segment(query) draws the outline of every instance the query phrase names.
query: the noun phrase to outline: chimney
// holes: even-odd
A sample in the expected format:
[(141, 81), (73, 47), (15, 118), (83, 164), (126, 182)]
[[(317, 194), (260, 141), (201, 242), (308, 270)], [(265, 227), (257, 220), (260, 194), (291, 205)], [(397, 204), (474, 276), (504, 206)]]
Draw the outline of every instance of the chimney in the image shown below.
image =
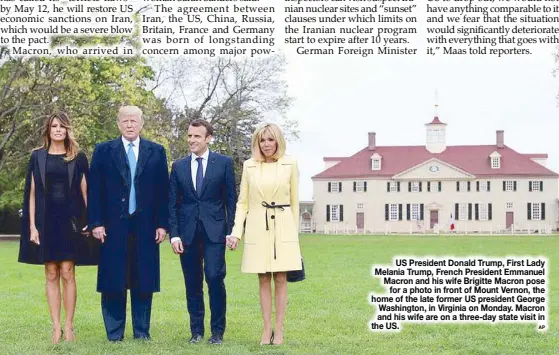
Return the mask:
[(504, 148), (504, 130), (497, 130), (496, 133), (496, 142), (497, 148)]
[(368, 150), (373, 151), (376, 149), (376, 133), (374, 132), (369, 132), (368, 135)]

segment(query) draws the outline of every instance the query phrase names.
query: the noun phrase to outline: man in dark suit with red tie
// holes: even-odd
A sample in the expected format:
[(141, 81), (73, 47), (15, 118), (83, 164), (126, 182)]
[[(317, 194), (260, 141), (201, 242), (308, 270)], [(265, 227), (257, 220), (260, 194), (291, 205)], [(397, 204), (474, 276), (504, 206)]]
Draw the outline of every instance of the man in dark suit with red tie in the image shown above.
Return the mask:
[(188, 131), (188, 140), (191, 154), (173, 163), (170, 177), (169, 204), (169, 222), (171, 242), (175, 254), (179, 254), (184, 277), (188, 310), (190, 317), (191, 338), (189, 343), (198, 343), (204, 338), (204, 319), (205, 311), (203, 293), (204, 274), (208, 288), (211, 316), (211, 331), (210, 344), (222, 344), (226, 323), (226, 293), (224, 279), (226, 274), (225, 255), (226, 235), (230, 234), (232, 229), (237, 198), (233, 162), (230, 157), (209, 151), (208, 144), (212, 138), (213, 130), (211, 124), (203, 120), (194, 120), (190, 125)]
[(124, 106), (119, 111), (117, 122), (122, 136), (114, 140), (98, 144), (95, 148), (92, 159), (88, 185), (89, 193), (88, 218), (94, 237), (102, 241), (98, 271), (97, 291), (102, 293), (102, 312), (108, 339), (112, 341), (123, 341), (126, 319), (127, 289), (130, 289), (133, 333), (135, 339), (151, 339), (149, 333), (152, 298), (153, 292), (160, 291), (160, 264), (159, 245), (165, 238), (168, 227), (168, 173), (165, 149), (160, 145), (139, 137), (143, 124), (142, 112), (137, 106)]

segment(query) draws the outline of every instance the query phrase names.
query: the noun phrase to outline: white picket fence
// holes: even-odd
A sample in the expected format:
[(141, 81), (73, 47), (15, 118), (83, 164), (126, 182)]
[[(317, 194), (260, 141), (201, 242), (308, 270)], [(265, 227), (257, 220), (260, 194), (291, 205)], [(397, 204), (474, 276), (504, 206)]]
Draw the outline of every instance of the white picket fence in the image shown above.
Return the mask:
[(388, 223), (381, 226), (377, 229), (358, 229), (354, 226), (339, 223), (325, 224), (322, 229), (316, 226), (316, 233), (323, 234), (378, 234), (383, 234), (385, 235), (396, 234), (400, 235), (405, 234), (414, 235), (412, 234), (438, 235), (442, 234), (447, 235), (451, 234), (464, 235), (526, 235), (543, 234), (548, 235), (553, 233), (553, 228), (551, 224), (543, 225), (525, 225), (513, 224), (509, 229), (502, 225), (491, 225), (476, 229), (467, 223), (462, 221), (456, 225), (455, 229), (451, 231), (449, 225), (440, 225), (436, 224), (433, 229), (427, 228), (421, 223), (413, 222), (409, 222), (409, 227), (404, 230), (399, 226), (398, 230), (393, 230), (392, 224)]

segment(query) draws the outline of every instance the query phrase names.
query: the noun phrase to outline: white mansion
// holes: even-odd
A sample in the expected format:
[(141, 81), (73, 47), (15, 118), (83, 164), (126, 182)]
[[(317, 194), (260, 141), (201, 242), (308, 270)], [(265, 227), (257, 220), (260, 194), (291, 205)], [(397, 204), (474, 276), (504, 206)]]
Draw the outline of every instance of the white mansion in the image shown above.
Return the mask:
[(504, 232), (543, 233), (558, 228), (558, 174), (546, 168), (547, 154), (520, 154), (504, 144), (504, 131), (496, 131), (496, 144), (468, 146), (446, 146), (446, 124), (435, 117), (432, 122), (426, 124), (426, 146), (377, 146), (375, 132), (368, 133), (368, 146), (349, 157), (325, 157), (325, 170), (313, 177), (314, 201), (312, 217), (312, 229), (319, 233), (404, 233), (433, 231), (447, 232), (453, 223), (457, 232), (500, 233)]

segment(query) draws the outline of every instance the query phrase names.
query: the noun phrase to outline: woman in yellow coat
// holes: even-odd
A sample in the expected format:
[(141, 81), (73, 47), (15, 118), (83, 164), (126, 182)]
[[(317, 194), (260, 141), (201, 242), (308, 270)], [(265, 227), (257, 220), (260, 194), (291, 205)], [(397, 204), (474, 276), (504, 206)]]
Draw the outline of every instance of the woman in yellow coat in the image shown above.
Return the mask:
[[(283, 324), (287, 301), (287, 290), (286, 271), (302, 269), (301, 256), (298, 234), (299, 218), (298, 179), (298, 167), (295, 159), (285, 155), (286, 143), (281, 129), (276, 124), (268, 124), (256, 130), (252, 138), (252, 158), (244, 162), (240, 192), (237, 205), (234, 228), (227, 241), (230, 248), (235, 250), (239, 239), (244, 238), (244, 249), (242, 259), (242, 273), (257, 273), (259, 278), (259, 291), (263, 322), (263, 331), (260, 344), (283, 344)], [(275, 289), (275, 308), (276, 312), (275, 333), (272, 327), (272, 300), (271, 283), (273, 274)]]

